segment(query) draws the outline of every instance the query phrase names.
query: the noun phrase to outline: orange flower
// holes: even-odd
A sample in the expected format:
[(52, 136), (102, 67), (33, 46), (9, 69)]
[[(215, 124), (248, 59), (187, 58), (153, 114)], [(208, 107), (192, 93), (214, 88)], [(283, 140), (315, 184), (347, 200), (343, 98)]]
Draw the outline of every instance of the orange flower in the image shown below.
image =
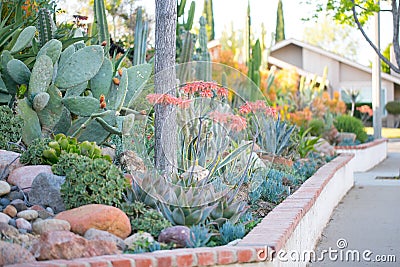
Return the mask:
[(215, 121), (223, 124), (227, 127), (234, 131), (238, 132), (244, 130), (247, 126), (247, 124), (246, 119), (238, 115), (236, 115), (229, 113), (225, 113), (217, 111), (214, 111), (209, 114), (209, 118)]
[(362, 105), (362, 106), (355, 108), (361, 113), (368, 114), (370, 116), (374, 115), (373, 114), (373, 110), (367, 105)]

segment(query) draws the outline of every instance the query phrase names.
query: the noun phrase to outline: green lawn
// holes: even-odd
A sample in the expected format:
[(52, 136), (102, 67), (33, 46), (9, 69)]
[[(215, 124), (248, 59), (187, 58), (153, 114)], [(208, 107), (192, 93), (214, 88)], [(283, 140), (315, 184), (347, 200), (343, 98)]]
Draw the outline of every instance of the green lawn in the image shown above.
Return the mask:
[[(382, 137), (389, 138), (400, 138), (400, 128), (382, 128)], [(367, 133), (371, 135), (374, 133), (372, 132), (374, 132), (372, 127), (365, 127)]]

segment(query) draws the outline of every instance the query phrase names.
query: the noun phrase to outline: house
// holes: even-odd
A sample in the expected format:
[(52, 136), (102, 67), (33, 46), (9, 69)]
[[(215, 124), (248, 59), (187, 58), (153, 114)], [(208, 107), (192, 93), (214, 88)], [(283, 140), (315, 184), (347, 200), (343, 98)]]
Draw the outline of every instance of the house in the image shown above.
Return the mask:
[[(300, 75), (316, 74), (322, 76), (324, 68), (328, 67), (328, 73), (327, 77), (328, 83), (328, 90), (331, 94), (335, 91), (341, 91), (345, 89), (353, 90), (358, 90), (360, 93), (359, 102), (372, 102), (372, 69), (348, 59), (315, 46), (293, 39), (287, 39), (276, 44), (271, 48), (270, 55), (268, 59), (269, 65), (274, 65), (279, 68), (296, 68)], [(389, 127), (393, 126), (393, 118), (388, 114), (384, 108), (385, 104), (389, 101), (400, 100), (400, 76), (385, 73), (381, 73), (381, 104), (383, 109), (383, 113), (384, 124)]]

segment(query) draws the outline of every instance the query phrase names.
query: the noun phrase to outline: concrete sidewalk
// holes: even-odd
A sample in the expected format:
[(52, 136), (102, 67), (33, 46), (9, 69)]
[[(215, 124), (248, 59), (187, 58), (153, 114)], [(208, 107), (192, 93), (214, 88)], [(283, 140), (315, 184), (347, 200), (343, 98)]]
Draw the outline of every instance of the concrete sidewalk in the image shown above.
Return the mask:
[[(343, 199), (335, 210), (329, 223), (323, 232), (321, 240), (317, 245), (316, 252), (317, 258), (321, 257), (321, 253), (325, 250), (332, 250), (330, 260), (329, 251), (325, 253), (324, 260), (314, 262), (308, 265), (313, 267), (326, 266), (400, 266), (400, 180), (374, 179), (378, 176), (395, 176), (399, 175), (400, 163), (400, 142), (388, 142), (388, 158), (383, 162), (369, 171), (360, 173), (355, 173), (355, 186)], [(377, 262), (379, 259), (389, 261), (393, 262)], [(360, 261), (357, 261), (357, 255), (360, 255)], [(365, 260), (371, 259), (370, 263)], [(395, 256), (396, 263), (393, 261)]]

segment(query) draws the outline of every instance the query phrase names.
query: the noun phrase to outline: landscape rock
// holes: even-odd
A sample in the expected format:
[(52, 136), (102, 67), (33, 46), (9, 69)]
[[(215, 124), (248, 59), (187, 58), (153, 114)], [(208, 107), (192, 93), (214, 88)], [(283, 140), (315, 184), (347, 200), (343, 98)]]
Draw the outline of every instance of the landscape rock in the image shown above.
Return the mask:
[(34, 257), (28, 250), (24, 248), (19, 245), (7, 242), (1, 241), (0, 242), (0, 266), (15, 264), (31, 263), (36, 261)]
[(15, 152), (3, 150), (0, 150), (0, 177), (3, 173), (3, 177), (7, 177), (11, 171), (12, 172), (15, 169), (22, 167), (24, 165), (20, 163), (19, 158), (20, 154)]
[(41, 211), (45, 211), (45, 208), (43, 206), (39, 205), (33, 205), (33, 206), (29, 208), (32, 210)]
[(16, 219), (12, 218), (11, 218), (8, 223), (10, 225), (16, 228), (17, 227), (16, 223)]
[(7, 215), (7, 214), (0, 212), (0, 222), (7, 223), (8, 225), (10, 218), (11, 220), (10, 216)]
[(27, 231), (32, 231), (32, 226), (26, 219), (22, 218), (18, 218), (17, 220), (16, 218), (16, 225), (18, 229), (23, 229)]
[(24, 194), (22, 190), (20, 191), (13, 191), (8, 194), (7, 197), (10, 201), (16, 200), (17, 199), (24, 200)]
[(18, 237), (19, 233), (17, 229), (14, 227), (6, 223), (2, 222), (0, 222), (0, 236), (2, 235), (8, 238), (12, 239)]
[(91, 228), (85, 232), (84, 237), (85, 238), (89, 240), (102, 240), (114, 242), (120, 250), (125, 250), (126, 246), (123, 240), (120, 238), (106, 231), (99, 230), (97, 229)]
[(85, 257), (90, 257), (104, 255), (116, 254), (121, 252), (117, 248), (115, 243), (113, 242), (101, 240), (87, 240), (80, 236), (67, 231), (50, 231), (52, 232), (47, 232), (41, 235), (39, 240), (33, 244), (31, 251), (35, 257), (39, 260), (66, 259), (71, 259)]
[(54, 215), (54, 214), (47, 212), (49, 211), (43, 210), (39, 210), (38, 212), (39, 218), (43, 219), (47, 219), (53, 217)]
[(51, 167), (52, 166), (46, 165), (34, 165), (30, 166), (25, 166), (15, 169), (9, 173), (8, 180), (7, 180), (10, 184), (19, 186), (22, 189), (27, 193), (30, 189), (33, 181), (36, 176), (41, 173), (48, 173), (52, 174)]
[(141, 233), (136, 233), (131, 236), (130, 236), (124, 240), (124, 242), (128, 249), (134, 249), (135, 246), (138, 241), (146, 241), (150, 243), (154, 242), (154, 238), (153, 237), (150, 233), (144, 232), (139, 232)]
[(166, 243), (167, 244), (171, 243), (176, 244), (176, 246), (181, 248), (186, 246), (189, 240), (190, 236), (190, 229), (186, 226), (173, 226), (165, 229), (161, 232), (158, 238), (158, 242)]
[(4, 206), (5, 207), (10, 204), (11, 201), (9, 199), (5, 198), (0, 198), (0, 205)]
[(35, 221), (32, 225), (33, 232), (37, 234), (42, 234), (46, 232), (55, 231), (70, 231), (71, 227), (68, 221), (56, 219), (49, 219), (45, 220)]
[(26, 204), (23, 200), (19, 199), (16, 199), (12, 201), (11, 200), (10, 205), (12, 205), (16, 208), (18, 212), (25, 210), (27, 210), (27, 208)]
[(72, 232), (82, 235), (91, 228), (106, 231), (115, 235), (121, 238), (126, 238), (131, 232), (131, 226), (130, 221), (126, 214), (121, 210), (115, 207), (99, 204), (89, 204), (73, 209), (62, 212), (56, 215), (54, 219), (59, 219), (68, 221), (70, 223)]
[(23, 218), (29, 221), (33, 220), (37, 218), (38, 218), (38, 212), (34, 210), (23, 210), (25, 211), (21, 211), (17, 213), (17, 217), (19, 218)]
[(143, 173), (146, 171), (146, 167), (143, 161), (134, 151), (128, 150), (121, 153), (119, 161), (120, 161), (121, 165), (132, 173), (138, 172)]
[(4, 181), (0, 181), (0, 196), (3, 196), (7, 194), (11, 191), (11, 187), (8, 183)]
[(6, 214), (12, 218), (16, 216), (17, 214), (18, 213), (16, 208), (12, 205), (8, 205), (3, 211), (4, 214)]
[(334, 146), (330, 145), (328, 141), (324, 139), (321, 138), (318, 142), (314, 147), (317, 153), (324, 154), (322, 155), (328, 156), (332, 156), (335, 154), (335, 150)]
[(51, 207), (53, 211), (57, 213), (65, 210), (65, 206), (60, 192), (61, 186), (65, 181), (65, 176), (59, 176), (48, 173), (41, 173), (33, 180), (31, 189), (29, 192), (29, 199), (30, 203), (45, 206)]

